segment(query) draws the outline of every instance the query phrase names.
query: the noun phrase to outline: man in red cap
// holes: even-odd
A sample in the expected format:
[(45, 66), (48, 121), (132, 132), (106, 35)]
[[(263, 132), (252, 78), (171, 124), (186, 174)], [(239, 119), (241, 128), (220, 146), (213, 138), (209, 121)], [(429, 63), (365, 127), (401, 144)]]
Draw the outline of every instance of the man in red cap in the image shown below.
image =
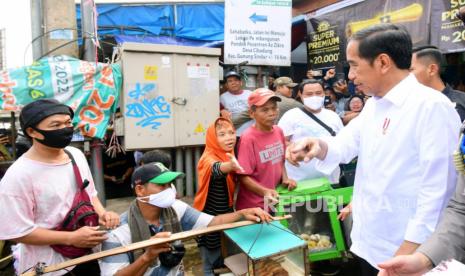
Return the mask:
[(259, 207), (269, 212), (271, 206), (265, 205), (276, 200), (278, 195), (275, 189), (278, 184), (281, 183), (291, 189), (296, 187), (295, 181), (287, 177), (284, 165), (285, 140), (283, 132), (279, 127), (275, 125), (279, 112), (277, 104), (281, 99), (271, 90), (264, 88), (258, 88), (248, 98), (248, 102), (250, 117), (254, 119), (255, 123), (242, 134), (239, 146), (238, 160), (244, 170), (239, 173), (240, 186), (236, 204), (236, 210), (254, 207)]

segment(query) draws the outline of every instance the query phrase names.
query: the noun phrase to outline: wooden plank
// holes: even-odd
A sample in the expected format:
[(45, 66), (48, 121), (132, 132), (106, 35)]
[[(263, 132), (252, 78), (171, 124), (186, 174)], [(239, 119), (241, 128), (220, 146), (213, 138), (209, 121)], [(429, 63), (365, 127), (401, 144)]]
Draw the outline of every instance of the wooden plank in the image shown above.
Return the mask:
[[(184, 240), (209, 233), (221, 231), (228, 229), (254, 224), (256, 222), (248, 221), (242, 221), (226, 224), (213, 226), (201, 229), (182, 232), (173, 234), (168, 238), (163, 238), (151, 239), (107, 250), (87, 255), (60, 263), (41, 268), (39, 274), (32, 267), (31, 271), (21, 274), (23, 276), (32, 276), (41, 274), (60, 270), (86, 262), (99, 259), (110, 256), (116, 255), (159, 244), (172, 242), (178, 240)], [(291, 218), (290, 214), (282, 217), (273, 217), (273, 220), (282, 220)]]

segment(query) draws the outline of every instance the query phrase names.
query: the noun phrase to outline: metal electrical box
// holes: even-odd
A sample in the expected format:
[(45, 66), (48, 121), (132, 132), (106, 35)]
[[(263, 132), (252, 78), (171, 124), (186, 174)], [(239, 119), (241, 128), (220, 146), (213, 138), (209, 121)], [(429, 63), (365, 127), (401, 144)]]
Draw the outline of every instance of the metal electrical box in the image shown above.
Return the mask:
[(121, 105), (124, 116), (124, 132), (126, 149), (141, 149), (201, 145), (205, 143), (205, 136), (207, 128), (219, 114), (219, 57), (222, 50), (215, 48), (208, 48), (136, 43), (123, 43), (122, 48), (123, 93), (121, 99)]

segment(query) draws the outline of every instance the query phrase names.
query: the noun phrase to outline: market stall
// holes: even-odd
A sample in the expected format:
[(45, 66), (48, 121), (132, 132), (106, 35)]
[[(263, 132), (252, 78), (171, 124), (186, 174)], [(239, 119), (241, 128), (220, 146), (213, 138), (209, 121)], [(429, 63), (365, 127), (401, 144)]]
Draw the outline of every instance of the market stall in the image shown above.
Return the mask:
[(341, 222), (338, 218), (338, 212), (341, 208), (349, 203), (351, 199), (353, 187), (333, 188), (330, 182), (325, 178), (319, 178), (299, 182), (295, 190), (289, 191), (285, 188), (280, 186), (278, 190), (280, 196), (277, 208), (277, 214), (281, 215), (286, 214), (292, 214), (292, 218), (282, 221), (282, 224), (298, 235), (307, 242), (308, 250), (308, 259), (313, 262), (343, 257), (347, 249), (343, 229)]

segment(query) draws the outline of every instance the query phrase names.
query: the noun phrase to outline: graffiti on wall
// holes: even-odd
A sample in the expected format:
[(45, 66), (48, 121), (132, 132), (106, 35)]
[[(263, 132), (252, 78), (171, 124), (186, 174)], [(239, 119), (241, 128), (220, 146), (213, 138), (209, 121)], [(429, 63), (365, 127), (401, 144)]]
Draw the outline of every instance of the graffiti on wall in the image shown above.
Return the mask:
[(164, 120), (171, 118), (171, 104), (167, 102), (164, 96), (158, 95), (154, 97), (151, 97), (157, 89), (157, 85), (153, 83), (142, 84), (140, 83), (136, 83), (133, 89), (129, 91), (128, 95), (131, 102), (126, 105), (126, 111), (125, 115), (129, 118), (136, 118), (137, 120), (136, 126), (139, 126), (143, 128), (149, 127), (152, 129), (158, 129), (162, 124)]

